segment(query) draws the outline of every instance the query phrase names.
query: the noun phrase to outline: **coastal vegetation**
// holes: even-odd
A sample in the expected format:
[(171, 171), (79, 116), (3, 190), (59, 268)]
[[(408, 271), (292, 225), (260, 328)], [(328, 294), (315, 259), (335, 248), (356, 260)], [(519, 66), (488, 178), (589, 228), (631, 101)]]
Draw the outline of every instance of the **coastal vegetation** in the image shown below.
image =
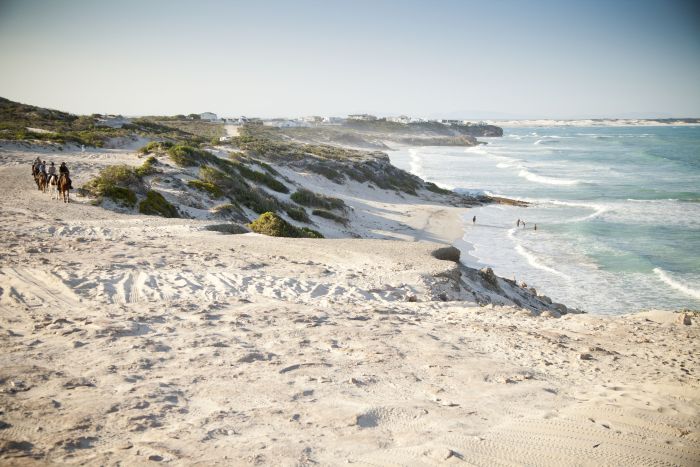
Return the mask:
[(153, 141), (148, 143), (139, 149), (138, 152), (142, 154), (156, 153), (160, 153), (164, 152), (173, 147), (174, 143), (167, 141)]
[(122, 138), (140, 136), (193, 145), (205, 144), (224, 135), (223, 124), (191, 120), (182, 115), (176, 118), (156, 117), (144, 117), (129, 119), (119, 116), (107, 116), (96, 114), (79, 116), (65, 112), (15, 102), (0, 97), (0, 139), (12, 140), (43, 141), (64, 144), (70, 143), (95, 147), (103, 147), (113, 138)]
[(322, 234), (309, 228), (303, 227), (299, 228), (290, 224), (273, 212), (265, 212), (247, 226), (254, 232), (270, 236), (281, 237), (306, 238), (323, 238)]
[(345, 202), (341, 199), (315, 193), (307, 189), (301, 188), (293, 193), (290, 198), (298, 204), (308, 207), (328, 209), (327, 210), (337, 209), (341, 210), (346, 208)]
[(106, 167), (99, 172), (98, 176), (87, 182), (82, 188), (84, 191), (100, 200), (104, 198), (108, 198), (119, 205), (130, 208), (135, 207), (138, 200), (137, 193), (144, 190), (143, 178), (158, 172), (156, 166), (158, 163), (156, 157), (150, 157), (145, 160), (141, 166), (135, 167), (124, 165), (115, 165)]
[(347, 219), (331, 212), (320, 209), (315, 209), (312, 211), (312, 215), (313, 215), (334, 221), (341, 224), (346, 225), (348, 221)]
[(187, 182), (187, 185), (198, 190), (203, 191), (208, 193), (212, 199), (221, 198), (224, 194), (222, 189), (212, 183), (196, 179), (197, 180), (191, 180)]
[(342, 184), (348, 178), (362, 183), (366, 182), (381, 188), (394, 190), (415, 195), (424, 183), (419, 178), (393, 166), (385, 154), (378, 152), (369, 152), (322, 144), (309, 144), (290, 141), (279, 129), (255, 125), (244, 125), (239, 130), (239, 136), (231, 139), (229, 143), (247, 154), (270, 162), (291, 165), (298, 168), (303, 168), (320, 175), (335, 183)]
[(179, 166), (184, 167), (192, 167), (201, 165), (208, 162), (216, 164), (218, 158), (212, 154), (210, 152), (187, 145), (181, 144), (170, 147), (167, 152), (172, 161)]
[(170, 203), (159, 193), (150, 189), (146, 194), (146, 197), (139, 204), (139, 212), (143, 214), (152, 215), (156, 215), (169, 218), (176, 218), (180, 216), (176, 207)]

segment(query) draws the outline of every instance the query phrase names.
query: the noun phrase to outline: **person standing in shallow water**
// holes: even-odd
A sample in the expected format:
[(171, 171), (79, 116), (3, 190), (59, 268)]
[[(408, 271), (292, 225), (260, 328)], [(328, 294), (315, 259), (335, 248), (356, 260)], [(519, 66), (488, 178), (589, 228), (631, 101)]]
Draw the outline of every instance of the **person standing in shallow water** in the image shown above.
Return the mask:
[(517, 220), (517, 227), (519, 227), (521, 222), (519, 218)]
[(473, 216), (473, 220), (472, 218), (473, 224), (475, 224), (476, 220), (476, 216)]

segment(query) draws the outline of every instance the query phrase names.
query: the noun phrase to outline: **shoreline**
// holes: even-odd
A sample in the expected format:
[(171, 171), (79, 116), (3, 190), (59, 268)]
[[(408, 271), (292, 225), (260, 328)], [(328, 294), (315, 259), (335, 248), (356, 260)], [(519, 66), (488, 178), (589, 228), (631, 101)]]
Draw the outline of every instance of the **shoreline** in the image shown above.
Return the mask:
[[(593, 458), (597, 463), (693, 465), (700, 457), (700, 374), (700, 317), (694, 314), (646, 313), (613, 317), (559, 313), (542, 305), (544, 298), (485, 271), (470, 270), (456, 263), (457, 255), (446, 244), (463, 234), (461, 218), (466, 209), (350, 184), (339, 186), (307, 172), (295, 175), (321, 192), (343, 197), (361, 223), (355, 228), (373, 238), (291, 239), (256, 235), (225, 235), (204, 229), (216, 220), (172, 219), (115, 212), (80, 201), (64, 205), (35, 190), (26, 168), (37, 152), (0, 148), (0, 179), (13, 196), (0, 199), (0, 215), (7, 220), (0, 236), (0, 384), (0, 462), (39, 463), (141, 464), (159, 460), (176, 465), (230, 465), (233, 459), (244, 465), (369, 464), (516, 463), (562, 465)], [(116, 161), (137, 165), (142, 161), (130, 151), (104, 150), (81, 153), (55, 153), (76, 168), (76, 187), (98, 168)]]
[[(576, 240), (589, 246), (596, 239), (591, 235), (579, 235), (578, 230), (597, 232), (623, 216), (625, 223), (635, 223), (622, 213), (630, 210), (643, 220), (638, 230), (643, 233), (648, 227), (649, 220), (641, 214), (646, 205), (654, 214), (661, 209), (657, 204), (627, 206), (624, 197), (600, 200), (592, 193), (591, 201), (586, 201), (589, 193), (554, 184), (550, 187), (548, 182), (555, 180), (559, 164), (549, 171), (530, 169), (537, 174), (546, 175), (546, 180), (523, 180), (523, 171), (530, 166), (517, 153), (518, 148), (541, 152), (549, 148), (529, 145), (539, 137), (526, 137), (521, 144), (518, 136), (529, 131), (514, 132), (515, 139), (509, 139), (497, 146), (479, 161), (462, 154), (460, 148), (453, 150), (437, 148), (402, 148), (391, 156), (397, 165), (416, 174), (415, 168), (432, 181), (443, 185), (466, 186), (471, 190), (488, 185), (490, 170), (496, 171), (493, 175), (495, 193), (516, 194), (507, 198), (515, 201), (477, 208), (475, 214), (482, 208), (492, 224), (506, 230), (492, 229), (493, 239), (484, 232), (465, 232), (465, 242), (460, 245), (464, 263), (474, 267), (492, 266), (497, 274), (535, 285), (549, 295), (593, 313), (616, 314), (643, 309), (697, 309), (697, 276), (683, 264), (677, 269), (669, 268), (665, 278), (659, 270), (664, 263), (659, 254), (653, 256), (655, 260), (647, 270), (642, 267), (618, 274), (613, 258), (585, 257), (586, 249), (575, 250)], [(517, 218), (536, 221), (542, 232), (535, 236), (519, 230), (512, 233)], [(616, 243), (612, 235), (606, 245), (624, 257), (626, 236), (621, 232)], [(552, 128), (551, 138), (568, 138), (578, 130), (564, 130), (556, 132)], [(633, 131), (611, 132), (622, 135), (644, 133), (643, 137), (650, 137), (658, 132)], [(532, 168), (548, 158), (531, 156)], [(680, 225), (670, 234), (691, 233)], [(531, 211), (519, 209), (517, 200), (525, 202)], [(585, 292), (586, 288), (606, 294), (602, 297)], [(581, 178), (567, 173), (558, 177), (568, 179)], [(583, 132), (587, 138), (604, 132)], [(586, 142), (582, 139), (577, 141), (572, 147), (578, 148)], [(520, 189), (516, 183), (526, 183), (528, 187)], [(463, 174), (469, 178), (460, 183), (459, 177)], [(548, 233), (547, 221), (555, 224)], [(473, 175), (469, 177), (469, 164), (473, 166)], [(683, 207), (668, 206), (675, 212)], [(563, 143), (552, 147), (564, 150)], [(450, 164), (454, 164), (458, 169), (449, 171)], [(660, 135), (675, 134), (671, 129)], [(672, 256), (671, 264), (681, 261)], [(674, 280), (673, 286), (663, 278)], [(661, 243), (670, 241), (659, 237)], [(528, 222), (529, 230), (535, 222)]]

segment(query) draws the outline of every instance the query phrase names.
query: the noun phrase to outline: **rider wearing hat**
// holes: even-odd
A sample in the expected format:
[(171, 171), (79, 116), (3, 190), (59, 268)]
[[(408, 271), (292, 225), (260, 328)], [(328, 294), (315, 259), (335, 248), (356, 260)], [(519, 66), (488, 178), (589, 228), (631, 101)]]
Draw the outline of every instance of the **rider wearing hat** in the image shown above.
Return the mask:
[(69, 170), (65, 162), (62, 162), (59, 168), (59, 173), (66, 176), (69, 182), (69, 189), (73, 189), (72, 185), (72, 181), (70, 180), (69, 173), (70, 175)]
[(55, 162), (51, 162), (49, 167), (48, 168), (47, 172), (48, 176), (48, 183), (51, 183), (51, 179), (54, 177), (56, 177), (56, 169), (54, 163)]

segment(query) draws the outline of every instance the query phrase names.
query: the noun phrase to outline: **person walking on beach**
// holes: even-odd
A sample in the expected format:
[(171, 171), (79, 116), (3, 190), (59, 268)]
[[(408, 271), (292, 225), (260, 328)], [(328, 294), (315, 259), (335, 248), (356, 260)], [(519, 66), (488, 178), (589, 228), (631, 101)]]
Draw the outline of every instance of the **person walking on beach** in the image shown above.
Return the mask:
[(519, 218), (517, 220), (517, 227), (519, 227), (521, 222)]
[(537, 224), (534, 225), (534, 229), (536, 232), (537, 228)]
[(473, 220), (472, 218), (473, 224), (475, 224), (476, 220), (476, 216), (473, 216)]

